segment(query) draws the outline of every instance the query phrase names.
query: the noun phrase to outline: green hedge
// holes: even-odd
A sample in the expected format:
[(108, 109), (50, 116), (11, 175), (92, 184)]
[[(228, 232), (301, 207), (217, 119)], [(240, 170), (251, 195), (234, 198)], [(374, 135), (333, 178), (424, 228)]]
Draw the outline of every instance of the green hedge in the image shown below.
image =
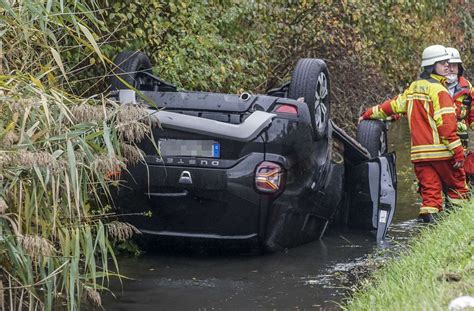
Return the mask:
[(268, 43), (258, 30), (260, 22), (252, 17), (257, 11), (258, 5), (234, 5), (222, 3), (212, 3), (205, 1), (149, 1), (144, 6), (143, 1), (131, 0), (133, 1), (107, 1), (111, 8), (103, 12), (107, 27), (113, 34), (112, 42), (104, 46), (104, 51), (112, 57), (122, 50), (142, 50), (151, 57), (155, 73), (165, 79), (187, 89), (215, 91), (236, 91), (242, 88), (246, 89), (257, 86), (265, 77), (267, 59)]
[(439, 0), (435, 1), (371, 0), (351, 1), (347, 0), (305, 1), (212, 1), (151, 0), (145, 3), (141, 0), (117, 1), (99, 1), (100, 6), (110, 8), (103, 12), (104, 21), (112, 35), (106, 40), (103, 49), (110, 58), (122, 50), (140, 50), (150, 55), (157, 75), (186, 89), (225, 92), (253, 91), (261, 92), (279, 85), (290, 78), (292, 70), (298, 58), (307, 57), (323, 58), (327, 61), (332, 75), (334, 116), (343, 127), (351, 129), (362, 106), (373, 105), (396, 93), (408, 82), (416, 77), (419, 71), (420, 55), (424, 47), (436, 42), (461, 48), (466, 64), (470, 64), (471, 33), (472, 19), (466, 11), (469, 6), (459, 1)]

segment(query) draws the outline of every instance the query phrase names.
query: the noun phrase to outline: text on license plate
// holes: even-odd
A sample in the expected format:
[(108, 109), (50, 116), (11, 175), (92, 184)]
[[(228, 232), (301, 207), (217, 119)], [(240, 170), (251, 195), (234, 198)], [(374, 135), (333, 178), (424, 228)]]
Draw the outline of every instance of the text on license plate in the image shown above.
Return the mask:
[(209, 140), (192, 140), (170, 139), (159, 139), (158, 143), (159, 149), (161, 156), (190, 156), (199, 157), (220, 158), (220, 154), (221, 152), (219, 143), (215, 141)]

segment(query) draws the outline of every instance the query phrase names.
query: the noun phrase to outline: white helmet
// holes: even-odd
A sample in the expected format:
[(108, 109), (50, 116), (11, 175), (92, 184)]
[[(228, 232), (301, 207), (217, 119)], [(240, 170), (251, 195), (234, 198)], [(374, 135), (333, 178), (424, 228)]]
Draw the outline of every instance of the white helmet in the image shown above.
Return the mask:
[(450, 56), (449, 63), (455, 63), (462, 64), (462, 62), (459, 51), (456, 48), (448, 47), (446, 49), (448, 53)]
[(423, 53), (422, 54), (422, 59), (421, 66), (424, 67), (433, 65), (437, 62), (450, 59), (450, 57), (445, 47), (441, 45), (433, 45), (424, 49)]

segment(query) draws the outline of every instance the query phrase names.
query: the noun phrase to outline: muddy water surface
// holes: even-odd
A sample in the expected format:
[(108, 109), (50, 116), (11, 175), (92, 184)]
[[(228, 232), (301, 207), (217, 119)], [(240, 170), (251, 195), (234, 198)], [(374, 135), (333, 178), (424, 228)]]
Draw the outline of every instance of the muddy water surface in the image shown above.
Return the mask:
[(146, 254), (138, 258), (120, 258), (121, 273), (134, 280), (124, 280), (122, 286), (116, 282), (110, 287), (117, 297), (106, 296), (103, 302), (106, 310), (303, 310), (338, 309), (338, 305), (348, 293), (348, 287), (357, 281), (355, 271), (363, 271), (370, 262), (376, 260), (380, 251), (386, 249), (393, 250), (396, 244), (403, 244), (414, 231), (418, 200), (412, 167), (409, 161), (409, 139), (406, 122), (402, 121), (391, 126), (389, 141), (397, 144), (390, 147), (397, 152), (398, 188), (398, 208), (387, 240), (378, 246), (371, 235), (353, 231), (330, 230), (322, 241), (318, 241), (279, 253), (267, 255), (244, 255), (236, 253), (217, 254), (205, 254), (194, 251), (190, 253), (159, 252)]

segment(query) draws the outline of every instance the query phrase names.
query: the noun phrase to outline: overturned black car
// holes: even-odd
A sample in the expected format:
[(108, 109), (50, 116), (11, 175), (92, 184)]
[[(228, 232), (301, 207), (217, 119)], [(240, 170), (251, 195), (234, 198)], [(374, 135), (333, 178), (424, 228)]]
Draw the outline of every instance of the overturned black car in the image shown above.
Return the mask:
[(302, 59), (298, 61), (290, 82), (263, 95), (244, 93), (240, 95), (182, 91), (153, 75), (149, 58), (141, 52), (122, 52), (116, 57), (117, 75), (111, 79), (112, 95), (122, 103), (153, 101), (157, 108), (149, 108), (150, 114), (159, 119), (162, 127), (154, 129), (155, 144), (145, 139), (139, 146), (145, 153), (146, 163), (130, 166), (122, 176), (124, 186), (117, 191), (114, 202), (121, 212), (133, 214), (151, 211), (152, 217), (129, 216), (129, 221), (145, 234), (163, 237), (233, 240), (246, 240), (267, 251), (273, 251), (294, 246), (321, 238), (329, 224), (338, 223), (374, 231), (378, 241), (385, 236), (396, 207), (396, 184), (395, 155), (387, 152), (385, 125), (380, 121), (364, 121), (359, 124), (357, 142), (330, 120), (330, 86), (329, 75), (325, 62), (318, 59)]

